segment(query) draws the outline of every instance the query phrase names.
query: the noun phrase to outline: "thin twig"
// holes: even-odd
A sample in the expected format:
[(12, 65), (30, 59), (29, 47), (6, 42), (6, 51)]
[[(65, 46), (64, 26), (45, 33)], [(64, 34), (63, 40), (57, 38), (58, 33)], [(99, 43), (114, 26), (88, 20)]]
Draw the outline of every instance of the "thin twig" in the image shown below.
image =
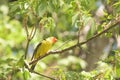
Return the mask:
[(32, 28), (30, 35), (30, 40), (32, 40), (35, 35), (36, 31), (36, 26)]
[(28, 15), (25, 15), (22, 23), (23, 23), (23, 26), (25, 29), (27, 37), (28, 40), (29, 37), (29, 32), (27, 26), (27, 19)]
[(31, 38), (32, 40), (35, 35), (37, 28), (39, 24), (38, 20), (36, 20), (36, 23), (34, 29), (35, 27), (34, 31), (31, 31)]
[(27, 27), (27, 17), (29, 16), (25, 15), (25, 18), (23, 20), (23, 25), (25, 28), (25, 29), (27, 36), (27, 41), (25, 53), (25, 60), (27, 57), (28, 49), (30, 41), (32, 40), (35, 35), (37, 27), (38, 27), (39, 23), (36, 16), (35, 15), (36, 21), (35, 27), (33, 27), (30, 33), (30, 35)]
[(79, 26), (78, 35), (78, 42), (77, 43), (81, 42), (80, 41), (79, 39), (80, 37), (80, 28)]
[(30, 34), (30, 39), (32, 39), (34, 32), (35, 27), (33, 26), (31, 31)]
[(81, 22), (81, 26), (79, 26), (78, 35), (78, 40), (77, 44), (81, 43), (80, 42), (80, 38), (79, 40), (80, 36), (80, 31), (83, 27), (83, 23), (84, 22), (80, 21)]
[(28, 39), (27, 42), (25, 52), (25, 60), (27, 57), (28, 49), (30, 41)]
[(37, 72), (35, 71), (29, 71), (31, 72), (39, 75), (50, 79), (52, 80), (56, 80), (56, 79), (45, 75)]
[(24, 61), (25, 67), (32, 73), (34, 73), (44, 77), (48, 78), (52, 80), (56, 80), (56, 79), (49, 76), (47, 76), (43, 74), (37, 72), (30, 69), (29, 66), (26, 61)]
[(30, 42), (29, 32), (27, 26), (27, 18), (28, 16), (26, 14), (23, 20), (23, 26), (25, 29), (27, 37), (27, 41), (25, 53), (25, 57), (24, 55), (25, 59), (26, 59), (28, 51), (29, 42)]
[(62, 50), (51, 51), (47, 52), (44, 56), (38, 58), (30, 62), (29, 65), (30, 65), (45, 57), (51, 54), (55, 54), (62, 53), (66, 51), (70, 50), (76, 47), (76, 46), (80, 46), (96, 38), (105, 33), (111, 29), (115, 27), (116, 27), (116, 24), (117, 26), (120, 22), (120, 17), (119, 16), (114, 20), (110, 21), (105, 27), (108, 27), (99, 33), (90, 38), (89, 39), (74, 45), (70, 47), (66, 48)]
[(68, 40), (66, 41), (61, 45), (55, 49), (55, 51), (59, 49), (60, 48), (61, 48), (70, 41), (72, 40)]

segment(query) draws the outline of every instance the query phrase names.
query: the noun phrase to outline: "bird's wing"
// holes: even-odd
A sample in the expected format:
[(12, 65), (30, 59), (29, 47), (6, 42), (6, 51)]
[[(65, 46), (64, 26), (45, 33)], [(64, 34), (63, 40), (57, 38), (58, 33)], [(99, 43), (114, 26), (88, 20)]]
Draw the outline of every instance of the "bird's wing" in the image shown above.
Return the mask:
[(39, 47), (42, 43), (39, 43), (36, 47), (33, 53), (31, 60), (33, 60), (35, 54)]

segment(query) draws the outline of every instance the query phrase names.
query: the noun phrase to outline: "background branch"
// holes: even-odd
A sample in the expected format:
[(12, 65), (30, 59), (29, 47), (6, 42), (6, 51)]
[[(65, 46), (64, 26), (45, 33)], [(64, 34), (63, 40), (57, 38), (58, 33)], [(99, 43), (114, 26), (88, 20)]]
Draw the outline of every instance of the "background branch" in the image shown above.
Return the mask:
[(29, 32), (27, 26), (27, 17), (29, 16), (25, 15), (25, 18), (23, 20), (23, 25), (25, 28), (25, 29), (27, 36), (27, 41), (25, 53), (25, 60), (27, 57), (28, 49), (30, 41), (32, 40), (35, 35), (37, 27), (39, 26), (39, 24), (37, 16), (35, 16), (36, 20), (36, 22), (35, 27), (34, 25), (30, 33)]
[(76, 47), (76, 46), (80, 46), (96, 38), (105, 33), (111, 29), (115, 27), (116, 27), (116, 24), (117, 26), (120, 22), (120, 16), (115, 16), (117, 17), (113, 20), (111, 20), (107, 25), (103, 26), (107, 28), (105, 29), (99, 33), (98, 33), (92, 37), (87, 40), (84, 41), (74, 45), (70, 47), (66, 48), (62, 50), (51, 51), (47, 52), (44, 56), (40, 57), (39, 58), (34, 60), (29, 63), (30, 66), (32, 64), (47, 56), (51, 54), (63, 53), (64, 52), (72, 49)]
[(27, 42), (25, 52), (25, 57), (24, 55), (25, 59), (26, 59), (28, 51), (29, 42), (30, 42), (29, 36), (29, 32), (27, 26), (27, 18), (28, 16), (26, 14), (23, 20), (23, 26), (25, 29), (27, 37)]
[(26, 33), (28, 39), (29, 35), (29, 34), (27, 26), (27, 22), (28, 18), (27, 20), (28, 15), (24, 15), (24, 18), (22, 24), (23, 22), (23, 28), (24, 26)]

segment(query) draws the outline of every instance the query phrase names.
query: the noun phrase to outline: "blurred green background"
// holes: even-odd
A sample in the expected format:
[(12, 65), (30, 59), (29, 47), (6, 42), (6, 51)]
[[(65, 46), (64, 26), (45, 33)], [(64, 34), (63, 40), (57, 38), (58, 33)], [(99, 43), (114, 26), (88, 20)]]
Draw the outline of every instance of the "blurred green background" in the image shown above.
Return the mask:
[[(0, 3), (0, 60), (0, 80), (49, 80), (49, 79), (39, 75), (30, 72), (25, 68), (23, 64), (24, 60), (23, 56), (25, 53), (27, 42), (27, 37), (24, 25), (28, 28), (29, 34), (34, 26), (35, 27), (38, 22), (36, 32), (33, 39), (31, 40), (28, 48), (28, 52), (26, 62), (29, 63), (36, 45), (44, 39), (51, 36), (55, 36), (58, 40), (54, 45), (51, 50), (61, 50), (69, 47), (78, 43), (78, 38), (82, 42), (88, 39), (98, 33), (102, 31), (108, 27), (104, 27), (109, 21), (114, 19), (118, 14), (119, 16), (120, 11), (119, 7), (120, 1), (114, 0), (115, 1), (107, 0), (51, 0), (1, 0)], [(120, 27), (118, 23), (117, 27), (113, 28), (103, 35), (96, 38), (81, 46), (78, 46), (61, 54), (52, 54), (46, 57), (39, 61), (35, 69), (38, 72), (56, 78), (60, 80), (119, 80), (120, 76), (120, 35), (119, 37), (120, 31)]]

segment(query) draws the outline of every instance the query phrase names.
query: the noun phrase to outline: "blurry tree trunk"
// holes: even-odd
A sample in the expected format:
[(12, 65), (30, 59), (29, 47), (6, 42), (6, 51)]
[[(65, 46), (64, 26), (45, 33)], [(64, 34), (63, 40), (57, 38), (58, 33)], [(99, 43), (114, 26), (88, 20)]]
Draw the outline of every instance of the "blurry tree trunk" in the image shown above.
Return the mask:
[(109, 42), (109, 39), (103, 37), (99, 37), (97, 38), (92, 40), (87, 43), (88, 51), (89, 53), (86, 54), (86, 61), (88, 65), (87, 66), (86, 71), (89, 71), (95, 68), (96, 64), (101, 56), (103, 55), (103, 51), (106, 46)]

